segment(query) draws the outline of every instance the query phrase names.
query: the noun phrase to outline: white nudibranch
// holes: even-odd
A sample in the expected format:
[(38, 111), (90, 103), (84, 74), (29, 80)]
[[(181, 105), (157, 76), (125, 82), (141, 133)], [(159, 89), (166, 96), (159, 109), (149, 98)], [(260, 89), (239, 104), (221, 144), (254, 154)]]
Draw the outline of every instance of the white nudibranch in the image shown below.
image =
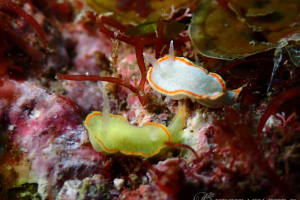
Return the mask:
[(184, 57), (175, 57), (174, 54), (173, 44), (171, 41), (169, 54), (157, 60), (150, 55), (144, 54), (145, 59), (152, 64), (152, 65), (147, 74), (147, 78), (150, 85), (155, 91), (171, 97), (178, 100), (183, 98), (188, 97), (209, 108), (218, 108), (227, 105), (232, 104), (237, 98), (243, 87), (233, 90), (227, 90), (225, 82), (220, 75), (208, 71), (204, 68), (196, 65)]

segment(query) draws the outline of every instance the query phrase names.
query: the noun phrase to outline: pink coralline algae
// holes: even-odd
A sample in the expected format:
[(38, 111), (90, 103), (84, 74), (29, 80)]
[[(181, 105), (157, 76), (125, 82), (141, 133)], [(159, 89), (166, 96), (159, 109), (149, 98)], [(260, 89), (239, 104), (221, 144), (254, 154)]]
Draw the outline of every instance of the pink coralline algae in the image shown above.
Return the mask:
[(78, 73), (87, 73), (96, 75), (100, 72), (102, 61), (101, 57), (103, 56), (109, 59), (112, 49), (112, 43), (103, 33), (95, 31), (88, 24), (82, 23), (77, 24), (68, 24), (64, 27), (66, 31), (64, 33), (64, 38), (74, 49), (75, 57), (73, 63), (75, 68)]
[[(81, 122), (81, 119), (76, 107), (69, 102), (62, 98), (53, 94), (48, 94), (45, 90), (30, 82), (21, 82), (5, 79), (0, 79), (3, 83), (0, 89), (2, 94), (8, 89), (12, 94), (0, 103), (4, 106), (5, 117), (11, 129), (10, 137), (12, 138), (12, 145), (21, 150), (24, 160), (29, 159), (32, 176), (31, 178), (40, 184), (38, 190), (50, 196), (56, 194), (67, 179), (82, 179), (93, 174), (100, 174), (104, 166), (105, 158), (94, 151), (91, 147), (86, 145), (87, 141), (87, 134)], [(18, 176), (23, 176), (23, 173)]]

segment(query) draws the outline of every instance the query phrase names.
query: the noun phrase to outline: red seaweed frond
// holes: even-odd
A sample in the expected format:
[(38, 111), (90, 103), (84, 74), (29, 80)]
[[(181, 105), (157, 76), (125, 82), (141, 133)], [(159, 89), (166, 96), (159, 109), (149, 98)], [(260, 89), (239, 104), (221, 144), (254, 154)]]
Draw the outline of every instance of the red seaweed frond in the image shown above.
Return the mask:
[[(15, 43), (30, 56), (33, 57), (42, 57), (42, 53), (34, 48), (30, 47), (26, 41), (18, 34), (14, 31), (12, 26), (10, 23), (6, 23), (13, 19), (11, 17), (1, 12), (0, 11), (0, 16), (2, 19), (6, 19), (4, 21), (0, 21), (0, 28), (1, 26), (2, 30), (0, 30), (4, 36)], [(5, 50), (3, 49), (4, 50), (0, 52), (2, 56)], [(3, 45), (5, 45), (5, 41), (2, 41)], [(10, 47), (9, 46), (8, 44), (6, 49)]]
[(257, 130), (261, 134), (265, 125), (265, 124), (271, 115), (274, 115), (279, 112), (280, 107), (283, 103), (300, 95), (299, 93), (300, 89), (299, 87), (291, 89), (290, 89), (280, 94), (270, 102), (266, 110), (262, 116), (259, 123)]
[(41, 40), (44, 46), (44, 47), (48, 47), (49, 44), (47, 39), (46, 34), (42, 28), (32, 16), (28, 14), (21, 8), (16, 4), (10, 1), (5, 0), (1, 0), (0, 3), (0, 10), (13, 13), (21, 17), (29, 24), (34, 28), (40, 37)]
[[(141, 75), (141, 79), (139, 83), (138, 89), (142, 95), (140, 96), (143, 96), (145, 83), (146, 81), (147, 72), (143, 55), (143, 48), (147, 45), (154, 45), (158, 43), (160, 43), (156, 37), (152, 35), (138, 36), (129, 36), (124, 33), (127, 29), (127, 28), (116, 21), (110, 18), (106, 17), (101, 17), (98, 24), (99, 24), (99, 30), (107, 35), (112, 38), (115, 39), (119, 40), (135, 47), (136, 57), (138, 65)], [(112, 27), (118, 31), (116, 32), (112, 31), (107, 28), (106, 25), (108, 25)]]
[(176, 11), (175, 10), (174, 6), (172, 4), (171, 9), (171, 13), (170, 13), (168, 18), (171, 19), (175, 18), (174, 19), (174, 21), (179, 21), (185, 19), (183, 18), (188, 18), (192, 17), (192, 13), (191, 15), (192, 11), (191, 8), (186, 8), (183, 14), (179, 16), (175, 16)]
[[(129, 89), (137, 95), (142, 105), (144, 105), (147, 103), (147, 99), (144, 93), (144, 89), (146, 81), (147, 73), (143, 52), (144, 47), (150, 45), (155, 46), (155, 53), (156, 57), (160, 57), (162, 53), (163, 45), (170, 42), (163, 37), (163, 22), (161, 18), (158, 22), (157, 29), (157, 36), (153, 34), (136, 35), (132, 36), (126, 35), (126, 31), (129, 27), (125, 26), (114, 20), (108, 17), (102, 16), (98, 22), (99, 30), (111, 38), (121, 41), (133, 46), (135, 50), (137, 62), (141, 76), (138, 86), (134, 86), (127, 82), (119, 78), (111, 77), (88, 76), (82, 75), (65, 75), (59, 74), (56, 76), (60, 79), (63, 79), (81, 81), (85, 80), (94, 81), (106, 81), (118, 84), (123, 86)], [(179, 36), (176, 40), (180, 44), (184, 43), (187, 41), (186, 37)]]
[(174, 195), (181, 191), (184, 184), (185, 176), (184, 170), (186, 167), (185, 161), (179, 158), (180, 159), (171, 159), (159, 164), (154, 167), (149, 161), (145, 160), (144, 162), (145, 164), (151, 171), (155, 176), (156, 177), (155, 181), (157, 186), (163, 191), (169, 195)]
[[(56, 18), (60, 21), (71, 21), (73, 17), (73, 8), (68, 0), (53, 1), (45, 0), (31, 0), (32, 4), (33, 4), (47, 16), (52, 18), (52, 17)], [(83, 6), (83, 2), (79, 1), (73, 1), (76, 8), (76, 9), (81, 10), (82, 10)]]
[[(281, 121), (281, 124), (277, 126), (274, 126), (279, 129), (280, 129), (283, 135), (281, 142), (285, 142), (290, 140), (289, 139), (293, 136), (295, 132), (300, 131), (300, 122), (296, 119), (298, 118), (296, 112), (292, 112), (289, 116), (286, 117), (285, 111), (281, 113), (277, 113), (275, 116), (275, 118)], [(275, 139), (274, 139), (275, 141), (277, 140)]]
[(190, 146), (185, 144), (179, 143), (165, 142), (166, 145), (171, 147), (184, 148), (185, 148), (191, 151), (194, 155), (196, 159), (197, 162), (198, 160), (199, 162), (200, 158), (195, 150)]
[(288, 185), (283, 182), (270, 165), (263, 153), (257, 145), (261, 143), (253, 136), (252, 132), (251, 125), (245, 123), (246, 119), (242, 119), (240, 122), (237, 120), (243, 118), (236, 111), (230, 108), (227, 108), (227, 113), (231, 113), (223, 120), (217, 121), (215, 124), (213, 141), (218, 145), (217, 148), (220, 153), (224, 153), (223, 150), (225, 150), (231, 154), (233, 159), (230, 165), (233, 167), (235, 161), (239, 159), (244, 162), (246, 166), (249, 166), (249, 168), (246, 172), (251, 169), (251, 166), (256, 166), (271, 181), (273, 182), (275, 186), (283, 185), (286, 187), (274, 187), (283, 194), (289, 195), (293, 194), (289, 190)]
[[(99, 27), (99, 30), (108, 36), (114, 39), (116, 39), (132, 45), (133, 45), (133, 38), (132, 38), (128, 36), (124, 33), (127, 29), (126, 27), (116, 21), (111, 19), (112, 18), (104, 17), (104, 16), (100, 18), (98, 23)], [(111, 30), (106, 27), (106, 25), (108, 25), (116, 29), (118, 31), (116, 32)]]
[(160, 57), (163, 44), (163, 20), (160, 18), (157, 23), (157, 41), (158, 41), (155, 45), (155, 57), (158, 59)]
[[(20, 27), (14, 25), (19, 23), (17, 23), (15, 18), (19, 17), (31, 26), (36, 32), (44, 48), (47, 49), (49, 45), (46, 34), (42, 28), (38, 23), (32, 16), (28, 14), (17, 4), (13, 2), (5, 0), (0, 0), (0, 36), (2, 40), (0, 42), (0, 62), (1, 66), (0, 75), (5, 75), (12, 71), (19, 73), (23, 75), (23, 68), (15, 63), (23, 63), (23, 60), (20, 61), (21, 58), (15, 59), (19, 61), (16, 61), (13, 59), (7, 59), (7, 54), (10, 57), (16, 55), (9, 52), (14, 49), (15, 46), (21, 50), (29, 56), (31, 60), (40, 62), (45, 56), (45, 55), (42, 51), (31, 45), (25, 40), (17, 29)], [(14, 72), (13, 75), (17, 75)]]
[[(100, 31), (104, 33), (113, 39), (117, 39), (131, 45), (135, 47), (136, 57), (137, 61), (141, 75), (141, 79), (138, 86), (138, 89), (141, 95), (138, 97), (142, 97), (139, 99), (145, 100), (143, 96), (144, 94), (144, 88), (146, 81), (147, 72), (143, 55), (143, 50), (145, 46), (150, 45), (155, 45), (155, 54), (157, 58), (161, 55), (162, 45), (170, 43), (163, 36), (163, 26), (162, 19), (158, 19), (157, 30), (157, 36), (152, 34), (133, 36), (129, 36), (125, 34), (127, 27), (110, 18), (106, 17), (101, 17), (99, 21), (99, 27)], [(116, 33), (106, 28), (106, 24), (110, 26), (119, 31)], [(184, 43), (187, 39), (182, 39), (182, 37), (178, 37), (178, 42)]]
[(150, 5), (150, 3), (149, 1), (131, 0), (117, 0), (116, 7), (121, 11), (126, 12), (133, 11), (140, 16), (140, 17), (145, 18), (153, 11), (153, 9)]
[(124, 81), (119, 78), (111, 77), (102, 77), (95, 75), (71, 75), (57, 74), (57, 78), (60, 79), (68, 80), (79, 81), (93, 81), (95, 82), (100, 81), (104, 81), (118, 84), (123, 86), (131, 90), (132, 92), (137, 93), (139, 93), (138, 92), (137, 88), (136, 88), (129, 83)]

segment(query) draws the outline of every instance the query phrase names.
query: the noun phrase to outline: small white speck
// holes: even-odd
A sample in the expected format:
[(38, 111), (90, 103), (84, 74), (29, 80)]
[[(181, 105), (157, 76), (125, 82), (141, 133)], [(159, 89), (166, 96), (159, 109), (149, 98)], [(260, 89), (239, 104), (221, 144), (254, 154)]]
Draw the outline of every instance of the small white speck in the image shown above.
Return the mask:
[(29, 151), (25, 148), (20, 148), (20, 152), (21, 151), (25, 153), (27, 153)]
[(39, 117), (41, 113), (40, 111), (36, 110), (35, 110), (31, 112), (30, 117), (31, 119), (35, 119)]
[(147, 176), (143, 176), (142, 179), (142, 183), (144, 184), (148, 183), (148, 179)]
[(13, 131), (15, 127), (13, 126), (15, 125), (9, 125), (8, 128), (9, 131)]
[(222, 182), (225, 182), (226, 181), (226, 177), (224, 176), (221, 178)]
[(263, 130), (264, 131), (268, 130), (267, 129), (267, 128), (271, 128), (279, 124), (281, 124), (280, 120), (276, 119), (277, 118), (273, 115), (271, 115), (266, 122), (264, 127)]
[(115, 178), (113, 182), (114, 183), (114, 187), (118, 190), (119, 190), (123, 187), (124, 183), (124, 179)]

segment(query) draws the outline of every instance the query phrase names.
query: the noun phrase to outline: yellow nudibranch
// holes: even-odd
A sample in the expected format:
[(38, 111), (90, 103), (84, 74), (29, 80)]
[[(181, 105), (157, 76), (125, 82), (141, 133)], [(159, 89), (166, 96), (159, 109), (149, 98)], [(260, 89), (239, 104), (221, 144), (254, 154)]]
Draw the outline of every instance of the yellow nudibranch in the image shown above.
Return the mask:
[(119, 151), (124, 154), (138, 156), (147, 157), (145, 158), (151, 157), (159, 153), (162, 148), (166, 147), (166, 142), (171, 142), (175, 143), (181, 141), (181, 137), (182, 131), (185, 126), (185, 110), (183, 106), (177, 113), (167, 127), (161, 124), (152, 122), (144, 124), (144, 126), (140, 127), (132, 125), (121, 115), (105, 114), (98, 112), (93, 112), (88, 115), (84, 123), (85, 126), (88, 131), (89, 139), (94, 149), (99, 152), (114, 153)]
[(208, 72), (204, 67), (197, 66), (187, 59), (182, 57), (175, 57), (174, 52), (173, 43), (171, 42), (169, 51), (169, 55), (163, 57), (157, 60), (153, 57), (146, 54), (144, 56), (152, 65), (148, 72), (147, 77), (149, 84), (155, 91), (171, 97), (178, 100), (187, 97), (195, 100), (202, 105), (212, 108), (216, 108), (233, 103), (237, 98), (243, 87), (233, 90), (227, 90), (225, 82), (219, 74)]

